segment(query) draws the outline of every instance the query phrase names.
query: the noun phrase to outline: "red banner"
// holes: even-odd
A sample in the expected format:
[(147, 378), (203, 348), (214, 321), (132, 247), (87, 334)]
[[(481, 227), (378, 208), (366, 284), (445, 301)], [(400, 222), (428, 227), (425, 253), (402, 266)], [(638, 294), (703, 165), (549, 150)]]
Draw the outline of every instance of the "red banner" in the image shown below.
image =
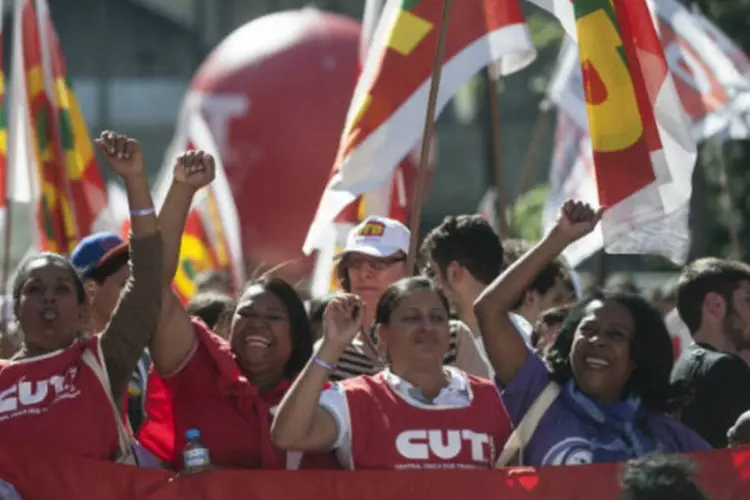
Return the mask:
[[(24, 500), (59, 498), (73, 499), (148, 500), (251, 498), (256, 500), (302, 498), (313, 500), (376, 500), (429, 498), (433, 500), (479, 499), (528, 500), (547, 500), (617, 499), (619, 495), (618, 479), (620, 472), (620, 464), (607, 464), (587, 466), (509, 469), (498, 471), (417, 471), (401, 472), (379, 471), (338, 472), (304, 471), (291, 472), (275, 471), (231, 471), (223, 470), (183, 477), (177, 477), (165, 471), (143, 469), (84, 459), (76, 459), (31, 448), (16, 448), (4, 446), (0, 451), (0, 479), (13, 485)], [(712, 499), (737, 500), (750, 498), (750, 448), (709, 452), (694, 455), (699, 471), (698, 483)]]

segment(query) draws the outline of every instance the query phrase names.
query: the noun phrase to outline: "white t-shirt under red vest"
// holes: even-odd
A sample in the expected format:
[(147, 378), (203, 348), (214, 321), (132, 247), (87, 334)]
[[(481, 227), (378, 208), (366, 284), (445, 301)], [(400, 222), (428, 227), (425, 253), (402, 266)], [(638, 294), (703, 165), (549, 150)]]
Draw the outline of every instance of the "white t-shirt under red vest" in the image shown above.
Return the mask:
[(407, 470), (412, 469), (491, 469), (511, 432), (511, 424), (496, 387), (491, 381), (468, 375), (453, 367), (444, 367), (451, 379), (449, 383), (432, 402), (425, 401), (420, 391), (388, 370), (373, 376), (361, 376), (333, 384), (321, 394), (320, 405), (334, 417), (337, 427), (337, 439), (334, 448), (342, 466), (352, 469)]
[(111, 460), (116, 456), (119, 450), (117, 428), (111, 404), (97, 376), (85, 363), (82, 356), (85, 349), (90, 349), (103, 367), (99, 337), (78, 341), (68, 348), (32, 358), (13, 361), (0, 360), (0, 442), (30, 444), (82, 457)]

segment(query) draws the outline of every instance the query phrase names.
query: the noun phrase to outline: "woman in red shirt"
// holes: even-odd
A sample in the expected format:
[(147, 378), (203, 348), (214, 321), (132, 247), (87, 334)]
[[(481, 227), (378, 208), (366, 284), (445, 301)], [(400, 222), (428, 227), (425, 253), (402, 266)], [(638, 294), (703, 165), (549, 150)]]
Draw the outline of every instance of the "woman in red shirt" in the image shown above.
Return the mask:
[(322, 344), (283, 399), (272, 427), (272, 439), (279, 448), (301, 452), (323, 452), (335, 450), (341, 465), (351, 469), (491, 469), (510, 433), (510, 423), (495, 386), (491, 381), (469, 375), (454, 367), (442, 365), (449, 343), (449, 313), (447, 301), (430, 280), (418, 277), (403, 279), (390, 286), (377, 303), (375, 322), (391, 365), (378, 375), (357, 377), (333, 384), (327, 381), (341, 353), (360, 329), (362, 312), (360, 299), (353, 295), (343, 295), (333, 299), (324, 314), (324, 331)]
[[(231, 308), (228, 340), (218, 337), (199, 319), (191, 318), (173, 293), (165, 304), (160, 324), (151, 347), (152, 360), (172, 397), (173, 429), (170, 465), (176, 469), (182, 468), (182, 452), (186, 443), (185, 432), (192, 428), (200, 430), (200, 442), (208, 448), (213, 466), (231, 468), (297, 468), (299, 457), (286, 454), (273, 446), (270, 440), (270, 424), (275, 407), (312, 352), (312, 336), (304, 305), (292, 287), (280, 279), (260, 279), (249, 283), (240, 293), (235, 305)], [(176, 269), (182, 230), (195, 192), (213, 180), (213, 158), (201, 152), (192, 151), (180, 158), (175, 169), (174, 180), (159, 216), (165, 243), (165, 269), (170, 282)], [(205, 166), (206, 176), (190, 176), (197, 164)]]
[(130, 245), (132, 271), (110, 321), (100, 335), (93, 336), (85, 332), (86, 307), (84, 285), (76, 269), (64, 256), (53, 253), (43, 253), (25, 260), (21, 265), (13, 286), (13, 307), (24, 341), (21, 350), (9, 361), (0, 361), (0, 439), (4, 444), (19, 443), (57, 450), (82, 457), (130, 462), (132, 458), (127, 434), (122, 421), (124, 399), (129, 379), (143, 350), (155, 329), (160, 312), (163, 286), (162, 260), (153, 257), (162, 251), (162, 243), (138, 144), (124, 136), (105, 131), (97, 143), (113, 169), (125, 182), (132, 221), (132, 234)]

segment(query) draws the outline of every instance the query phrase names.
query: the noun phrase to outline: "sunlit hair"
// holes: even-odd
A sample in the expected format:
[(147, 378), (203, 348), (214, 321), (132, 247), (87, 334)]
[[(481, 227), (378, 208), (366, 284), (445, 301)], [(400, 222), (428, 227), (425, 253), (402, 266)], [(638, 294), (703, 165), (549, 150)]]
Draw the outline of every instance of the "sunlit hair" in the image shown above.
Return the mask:
[(29, 278), (31, 265), (40, 261), (63, 268), (69, 271), (74, 284), (75, 291), (78, 304), (84, 304), (86, 295), (82, 278), (67, 258), (59, 254), (48, 252), (45, 252), (26, 257), (19, 266), (18, 272), (14, 280), (13, 287), (13, 298), (14, 304), (17, 304), (21, 296), (24, 284)]
[(439, 274), (445, 280), (448, 267), (452, 262), (456, 262), (468, 270), (472, 277), (482, 283), (489, 284), (500, 274), (502, 268), (504, 252), (503, 245), (498, 235), (486, 219), (479, 215), (460, 215), (446, 217), (441, 224), (428, 233), (421, 246), (421, 252), (423, 259), (427, 260), (431, 259), (438, 268), (431, 271)]
[(619, 292), (599, 292), (581, 301), (571, 309), (561, 327), (557, 339), (548, 350), (545, 357), (554, 381), (563, 384), (573, 377), (570, 356), (575, 333), (586, 313), (587, 306), (594, 301), (613, 302), (625, 308), (632, 315), (634, 322), (634, 335), (630, 344), (629, 354), (636, 367), (624, 387), (624, 397), (633, 394), (639, 395), (646, 409), (653, 411), (668, 412), (674, 410), (683, 402), (681, 391), (671, 387), (670, 378), (674, 358), (672, 341), (662, 317), (658, 310), (640, 296)]
[[(275, 295), (282, 303), (286, 309), (289, 317), (292, 346), (292, 350), (285, 369), (285, 376), (291, 377), (300, 372), (312, 354), (313, 338), (308, 316), (303, 302), (298, 294), (292, 286), (281, 278), (271, 277), (263, 277), (248, 282), (238, 297), (241, 298), (251, 287), (260, 287), (264, 290)], [(233, 315), (237, 306), (237, 301), (234, 301), (227, 310), (229, 315)]]
[(439, 298), (447, 316), (450, 310), (448, 302), (445, 296), (437, 287), (433, 281), (428, 278), (420, 276), (404, 278), (394, 283), (383, 293), (376, 306), (375, 319), (375, 324), (389, 324), (393, 313), (398, 307), (401, 301), (416, 291), (427, 290), (434, 292)]

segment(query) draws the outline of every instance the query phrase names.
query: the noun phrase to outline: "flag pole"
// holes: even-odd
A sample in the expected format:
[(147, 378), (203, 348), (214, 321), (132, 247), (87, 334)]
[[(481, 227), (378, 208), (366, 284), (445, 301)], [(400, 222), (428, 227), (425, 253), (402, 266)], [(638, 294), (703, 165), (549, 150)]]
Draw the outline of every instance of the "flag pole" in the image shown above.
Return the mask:
[(407, 256), (407, 272), (412, 273), (414, 269), (418, 249), (420, 222), (422, 208), (425, 179), (428, 170), (429, 154), (436, 113), (436, 107), (440, 81), (442, 72), (442, 64), (444, 56), (449, 24), (450, 10), (454, 0), (444, 0), (438, 41), (436, 50), (430, 89), (421, 146), (420, 160), (416, 185), (413, 194), (409, 225), (410, 231), (410, 239), (409, 252)]
[(513, 196), (509, 201), (513, 205), (523, 193), (528, 185), (530, 175), (533, 170), (534, 163), (540, 148), (544, 132), (546, 131), (551, 113), (552, 105), (549, 100), (545, 99), (539, 104), (540, 112), (534, 126), (531, 139), (524, 158), (518, 180), (515, 187)]
[(501, 237), (506, 238), (510, 236), (509, 224), (507, 216), (504, 187), (504, 179), (502, 165), (502, 152), (500, 134), (500, 123), (499, 102), (497, 88), (497, 79), (493, 74), (489, 65), (486, 69), (486, 78), (489, 96), (490, 122), (492, 157), (494, 177), (497, 196), (496, 199), (496, 208), (498, 212), (498, 220)]

